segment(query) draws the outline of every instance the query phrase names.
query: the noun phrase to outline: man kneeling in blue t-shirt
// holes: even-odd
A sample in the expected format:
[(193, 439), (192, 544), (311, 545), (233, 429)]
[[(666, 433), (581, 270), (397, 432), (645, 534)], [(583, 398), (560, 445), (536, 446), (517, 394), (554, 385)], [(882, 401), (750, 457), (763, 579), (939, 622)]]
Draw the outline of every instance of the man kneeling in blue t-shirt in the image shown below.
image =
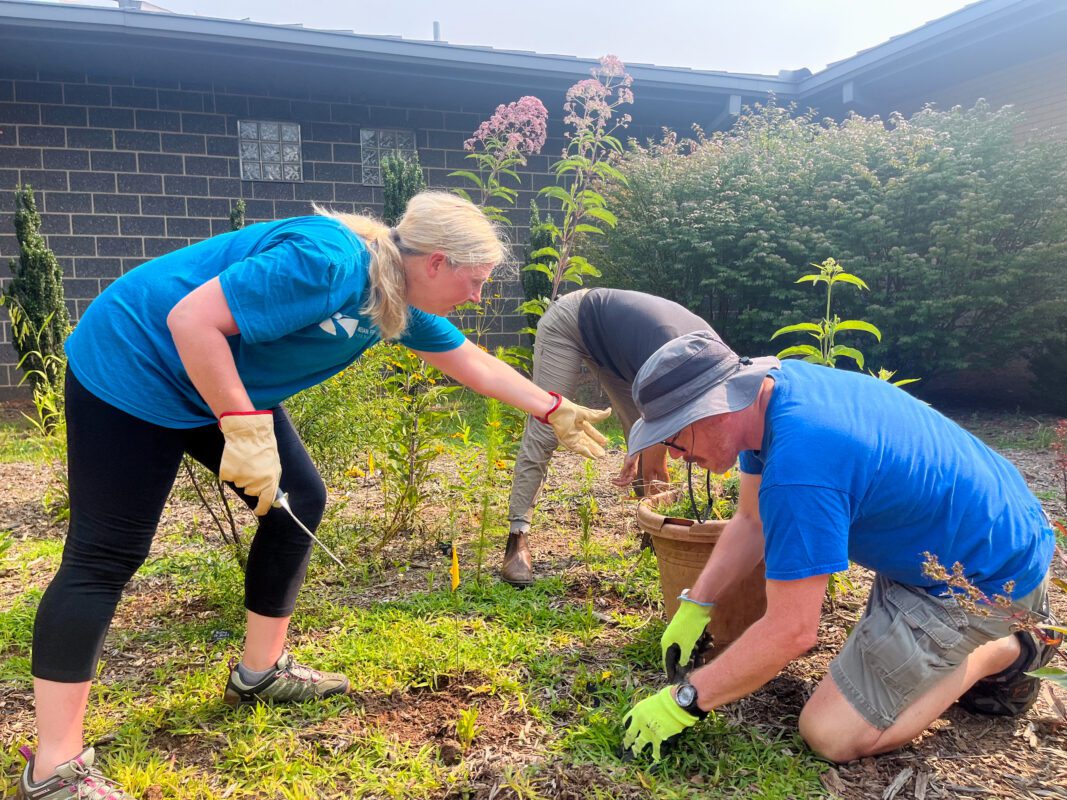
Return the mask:
[[(669, 679), (681, 681), (636, 704), (627, 715), (624, 745), (638, 755), (649, 743), (657, 760), (661, 746), (715, 708), (755, 691), (815, 645), (828, 576), (856, 562), (876, 572), (867, 609), (799, 716), (800, 733), (815, 752), (838, 763), (894, 749), (910, 742), (955, 701), (977, 714), (1016, 715), (1025, 712), (1038, 696), (1039, 680), (1024, 674), (1049, 662), (1063, 634), (1051, 626), (1046, 590), (1054, 540), (1049, 521), (1015, 467), (950, 420), (886, 381), (802, 362), (741, 358), (710, 333), (699, 331), (676, 338), (659, 349), (635, 376), (634, 399), (642, 417), (629, 432), (630, 455), (661, 442), (672, 455), (718, 473), (730, 469), (740, 455), (740, 502), (695, 585), (686, 591), (660, 642)], [(686, 675), (685, 670), (716, 603), (763, 558), (766, 563), (767, 613), (712, 662)], [(967, 580), (987, 597), (1010, 595), (1012, 607), (959, 603), (943, 583), (924, 574), (925, 552), (944, 565), (962, 564)]]

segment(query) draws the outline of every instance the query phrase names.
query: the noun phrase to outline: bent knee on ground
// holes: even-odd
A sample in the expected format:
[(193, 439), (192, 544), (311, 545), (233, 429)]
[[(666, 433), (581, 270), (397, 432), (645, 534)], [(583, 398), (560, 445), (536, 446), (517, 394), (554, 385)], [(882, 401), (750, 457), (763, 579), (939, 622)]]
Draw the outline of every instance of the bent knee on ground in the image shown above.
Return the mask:
[(883, 732), (865, 721), (838, 691), (831, 678), (827, 676), (803, 708), (798, 723), (800, 735), (816, 754), (828, 760), (838, 763), (843, 763), (863, 757), (875, 751)]
[(800, 733), (810, 749), (819, 756), (827, 760), (837, 763), (846, 763), (861, 758), (874, 752), (874, 743), (878, 740), (876, 735), (870, 742), (864, 741), (859, 741), (847, 732), (832, 729), (828, 726), (810, 725), (801, 724)]

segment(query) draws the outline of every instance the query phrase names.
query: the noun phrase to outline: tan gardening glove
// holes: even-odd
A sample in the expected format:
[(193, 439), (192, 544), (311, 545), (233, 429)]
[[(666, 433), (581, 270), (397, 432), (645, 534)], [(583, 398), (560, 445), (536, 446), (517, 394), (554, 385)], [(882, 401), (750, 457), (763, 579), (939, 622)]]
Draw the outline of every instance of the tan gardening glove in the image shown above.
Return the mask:
[(590, 409), (573, 403), (557, 394), (552, 392), (557, 401), (554, 407), (548, 411), (544, 417), (535, 417), (542, 423), (551, 425), (559, 442), (569, 449), (590, 458), (599, 458), (605, 455), (603, 445), (607, 443), (607, 438), (593, 427), (593, 423), (603, 421), (611, 415), (611, 409), (599, 410)]
[(232, 482), (247, 494), (259, 497), (259, 501), (254, 510), (256, 516), (263, 516), (269, 511), (277, 493), (281, 472), (280, 460), (274, 431), (273, 414), (269, 411), (227, 412), (220, 417), (219, 425), (226, 440), (219, 471), (220, 480)]

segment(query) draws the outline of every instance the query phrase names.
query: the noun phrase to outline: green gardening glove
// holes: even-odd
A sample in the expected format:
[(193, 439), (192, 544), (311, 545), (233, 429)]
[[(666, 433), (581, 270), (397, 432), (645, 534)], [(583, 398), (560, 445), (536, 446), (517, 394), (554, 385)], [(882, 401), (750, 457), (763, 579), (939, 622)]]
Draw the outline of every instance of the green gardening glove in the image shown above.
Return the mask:
[(669, 681), (674, 683), (684, 674), (684, 670), (692, 660), (697, 642), (704, 635), (706, 626), (710, 622), (714, 604), (703, 604), (688, 598), (686, 589), (680, 597), (679, 608), (668, 625), (661, 638), (661, 649), (663, 660), (663, 666)]
[(661, 746), (695, 724), (699, 719), (685, 710), (678, 705), (671, 692), (672, 687), (667, 686), (654, 695), (636, 704), (623, 719), (623, 723), (626, 727), (623, 743), (624, 749), (631, 749), (634, 756), (639, 756), (646, 745), (651, 744), (653, 760), (657, 762), (661, 759)]

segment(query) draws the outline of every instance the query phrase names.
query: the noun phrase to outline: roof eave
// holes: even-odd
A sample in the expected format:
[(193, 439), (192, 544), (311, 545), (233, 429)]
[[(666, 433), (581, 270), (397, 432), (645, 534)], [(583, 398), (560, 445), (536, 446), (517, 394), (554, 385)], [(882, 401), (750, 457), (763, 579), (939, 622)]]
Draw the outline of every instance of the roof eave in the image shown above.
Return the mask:
[(939, 42), (965, 34), (968, 29), (988, 25), (998, 19), (1011, 17), (1023, 9), (1045, 5), (1045, 0), (983, 0), (848, 58), (830, 65), (825, 69), (799, 82), (798, 95), (803, 99), (874, 70), (883, 69), (888, 65), (934, 49)]
[[(269, 51), (310, 52), (407, 64), (416, 63), (467, 70), (487, 69), (564, 80), (587, 75), (596, 60), (558, 55), (546, 55), (429, 41), (423, 41), (253, 22), (93, 7), (0, 0), (0, 17), (9, 25), (83, 32), (91, 30), (108, 34), (127, 33), (142, 39), (158, 38), (214, 46), (233, 44)], [(797, 82), (769, 76), (704, 71), (646, 65), (629, 65), (628, 72), (644, 85), (676, 89), (707, 90), (748, 95), (773, 93), (792, 96)]]

